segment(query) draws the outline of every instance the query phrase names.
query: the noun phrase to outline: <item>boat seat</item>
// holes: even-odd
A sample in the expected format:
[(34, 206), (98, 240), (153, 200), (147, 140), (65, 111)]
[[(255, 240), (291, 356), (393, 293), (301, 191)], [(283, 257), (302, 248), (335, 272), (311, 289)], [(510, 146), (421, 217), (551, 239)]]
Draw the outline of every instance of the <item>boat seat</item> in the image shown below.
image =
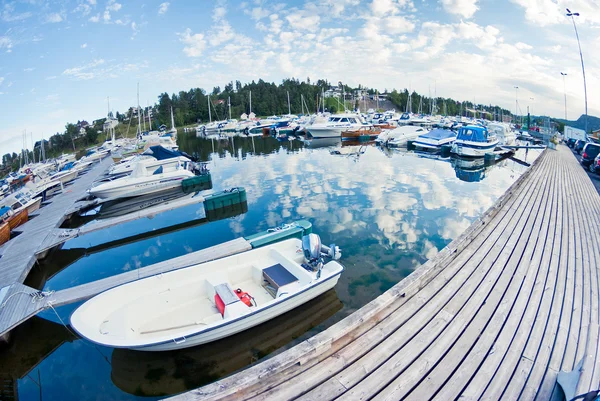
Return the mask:
[(278, 290), (280, 287), (299, 281), (297, 277), (279, 263), (274, 265), (267, 268), (263, 269), (263, 278), (266, 282), (264, 288), (275, 298)]
[(225, 306), (232, 304), (239, 301), (239, 297), (237, 295), (228, 283), (224, 283), (214, 286), (216, 294), (218, 294)]

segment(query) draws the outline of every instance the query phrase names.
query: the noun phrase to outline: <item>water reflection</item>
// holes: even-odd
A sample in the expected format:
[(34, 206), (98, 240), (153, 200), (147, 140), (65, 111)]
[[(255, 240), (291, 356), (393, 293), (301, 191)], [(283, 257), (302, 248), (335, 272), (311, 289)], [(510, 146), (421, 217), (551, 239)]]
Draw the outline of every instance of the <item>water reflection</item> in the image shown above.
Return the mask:
[(251, 364), (303, 335), (308, 331), (324, 322), (343, 307), (334, 290), (330, 290), (299, 308), (246, 331), (213, 343), (171, 352), (146, 352), (117, 349), (112, 352), (111, 363), (112, 369), (111, 376), (113, 383), (122, 390), (128, 393), (138, 395), (170, 395), (201, 386)]
[[(311, 147), (298, 140), (280, 142), (276, 138), (243, 137), (220, 140), (200, 139), (193, 135), (180, 135), (180, 148), (209, 163), (215, 191), (243, 186), (247, 194), (247, 212), (206, 224), (192, 224), (174, 232), (167, 230), (132, 243), (114, 243), (120, 239), (202, 219), (205, 215), (197, 205), (159, 214), (150, 219), (142, 219), (68, 241), (62, 251), (85, 252), (84, 256), (71, 263), (48, 282), (45, 289), (58, 289), (159, 262), (299, 219), (309, 219), (325, 244), (334, 242), (343, 249), (343, 263), (346, 268), (335, 289), (336, 299), (322, 306), (324, 323), (303, 324), (304, 319), (294, 321), (296, 315), (309, 316), (318, 315), (309, 304), (296, 309), (260, 337), (266, 346), (259, 349), (261, 343), (252, 332), (240, 335), (231, 345), (217, 347), (228, 354), (221, 358), (211, 345), (191, 355), (184, 352), (143, 354), (92, 347), (84, 341), (65, 342), (38, 365), (44, 379), (54, 384), (45, 390), (44, 397), (65, 400), (95, 399), (98, 393), (107, 398), (133, 399), (142, 394), (171, 393), (212, 380), (274, 350), (282, 345), (291, 346), (305, 336), (329, 326), (362, 306), (402, 279), (459, 235), (499, 197), (527, 168), (509, 159), (485, 170), (485, 179), (462, 181), (457, 170), (466, 168), (447, 158), (429, 155), (425, 157), (411, 151), (382, 149), (370, 145), (334, 143), (323, 147)], [(30, 379), (20, 379), (19, 393), (36, 399), (39, 390)], [(90, 253), (95, 247), (106, 242), (115, 244), (112, 248)], [(532, 162), (539, 153), (530, 150), (526, 162)], [(57, 310), (64, 318), (68, 318), (69, 307)], [(217, 357), (224, 365), (213, 365)], [(319, 324), (318, 329), (308, 330), (314, 324)], [(56, 319), (51, 311), (46, 317)], [(279, 329), (284, 334), (276, 339)], [(285, 328), (289, 318), (289, 330)]]

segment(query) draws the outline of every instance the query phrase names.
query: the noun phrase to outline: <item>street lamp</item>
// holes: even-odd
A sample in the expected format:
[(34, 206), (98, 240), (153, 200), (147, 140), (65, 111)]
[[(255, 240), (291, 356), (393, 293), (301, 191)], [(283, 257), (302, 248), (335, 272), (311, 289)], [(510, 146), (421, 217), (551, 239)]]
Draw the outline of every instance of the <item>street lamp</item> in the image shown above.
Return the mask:
[[(567, 73), (560, 72), (562, 73), (559, 74), (561, 74), (563, 78), (564, 96), (564, 100), (565, 116), (565, 120), (567, 120), (567, 104), (566, 89), (566, 85), (565, 78), (567, 75)], [(587, 118), (586, 119), (587, 121)]]
[(578, 33), (575, 22), (574, 16), (579, 16), (580, 14), (575, 12), (571, 12), (567, 7), (567, 16), (571, 17), (576, 35), (578, 43), (579, 50), (582, 67), (582, 70), (584, 85), (585, 111), (585, 131), (587, 136), (587, 117), (588, 113), (587, 102), (587, 89), (585, 73), (584, 64), (580, 43)]

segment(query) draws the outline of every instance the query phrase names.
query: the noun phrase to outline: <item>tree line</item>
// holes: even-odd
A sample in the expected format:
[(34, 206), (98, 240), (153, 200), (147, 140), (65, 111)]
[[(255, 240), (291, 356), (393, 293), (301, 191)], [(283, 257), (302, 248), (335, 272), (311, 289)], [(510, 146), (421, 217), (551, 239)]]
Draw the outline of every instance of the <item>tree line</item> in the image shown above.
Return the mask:
[[(478, 109), (482, 118), (499, 119), (502, 114), (511, 115), (510, 111), (493, 105), (474, 104), (468, 101), (462, 102), (449, 98), (423, 96), (414, 91), (410, 94), (406, 89), (399, 91), (395, 89), (381, 93), (374, 89), (360, 85), (354, 88), (339, 82), (335, 84), (323, 79), (313, 82), (308, 78), (303, 81), (293, 78), (285, 79), (279, 84), (265, 81), (261, 79), (243, 84), (238, 80), (227, 83), (223, 88), (215, 86), (210, 93), (198, 87), (170, 95), (166, 92), (159, 94), (157, 104), (143, 108), (144, 116), (152, 112), (153, 127), (164, 124), (170, 128), (172, 108), (175, 122), (178, 127), (209, 121), (209, 104), (211, 120), (221, 120), (229, 118), (230, 109), (232, 118), (239, 118), (240, 114), (253, 112), (258, 116), (266, 116), (287, 114), (290, 108), (292, 114), (313, 113), (323, 109), (330, 112), (339, 112), (345, 107), (349, 109), (360, 108), (364, 112), (363, 100), (356, 95), (360, 94), (368, 97), (381, 96), (389, 101), (397, 111), (405, 111), (410, 98), (410, 108), (414, 113), (421, 109), (425, 114), (434, 107), (437, 113), (450, 116), (467, 115), (467, 109)], [(94, 145), (102, 138), (101, 131), (105, 119), (100, 119), (89, 125), (85, 120), (74, 123), (66, 123), (64, 132), (57, 132), (44, 142), (46, 157), (54, 157), (66, 152), (72, 152)], [(24, 158), (24, 152), (20, 154), (5, 154), (2, 159), (5, 171), (18, 169)], [(137, 117), (134, 108), (130, 107), (125, 113), (116, 112), (115, 117), (123, 124), (129, 123), (134, 128), (137, 124)], [(338, 98), (330, 97), (323, 99), (323, 93), (332, 89), (336, 91)], [(39, 158), (41, 142), (37, 142), (34, 147), (35, 159)], [(345, 94), (344, 101), (339, 98), (340, 92)], [(29, 160), (33, 160), (33, 153), (30, 151)]]

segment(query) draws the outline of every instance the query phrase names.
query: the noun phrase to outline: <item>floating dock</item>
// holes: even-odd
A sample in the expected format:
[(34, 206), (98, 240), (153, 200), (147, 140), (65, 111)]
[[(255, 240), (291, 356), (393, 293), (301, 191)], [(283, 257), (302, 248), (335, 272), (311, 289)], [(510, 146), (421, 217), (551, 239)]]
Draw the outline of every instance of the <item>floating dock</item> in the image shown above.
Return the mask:
[(351, 315), (322, 332), (275, 356), (209, 385), (175, 396), (173, 400), (326, 400), (337, 399), (416, 400), (431, 399), (548, 400), (561, 394), (556, 384), (559, 372), (572, 372), (572, 395), (581, 394), (600, 388), (599, 328), (600, 198), (588, 176), (565, 145), (555, 150), (546, 150), (503, 196), (459, 237), (402, 281)]

